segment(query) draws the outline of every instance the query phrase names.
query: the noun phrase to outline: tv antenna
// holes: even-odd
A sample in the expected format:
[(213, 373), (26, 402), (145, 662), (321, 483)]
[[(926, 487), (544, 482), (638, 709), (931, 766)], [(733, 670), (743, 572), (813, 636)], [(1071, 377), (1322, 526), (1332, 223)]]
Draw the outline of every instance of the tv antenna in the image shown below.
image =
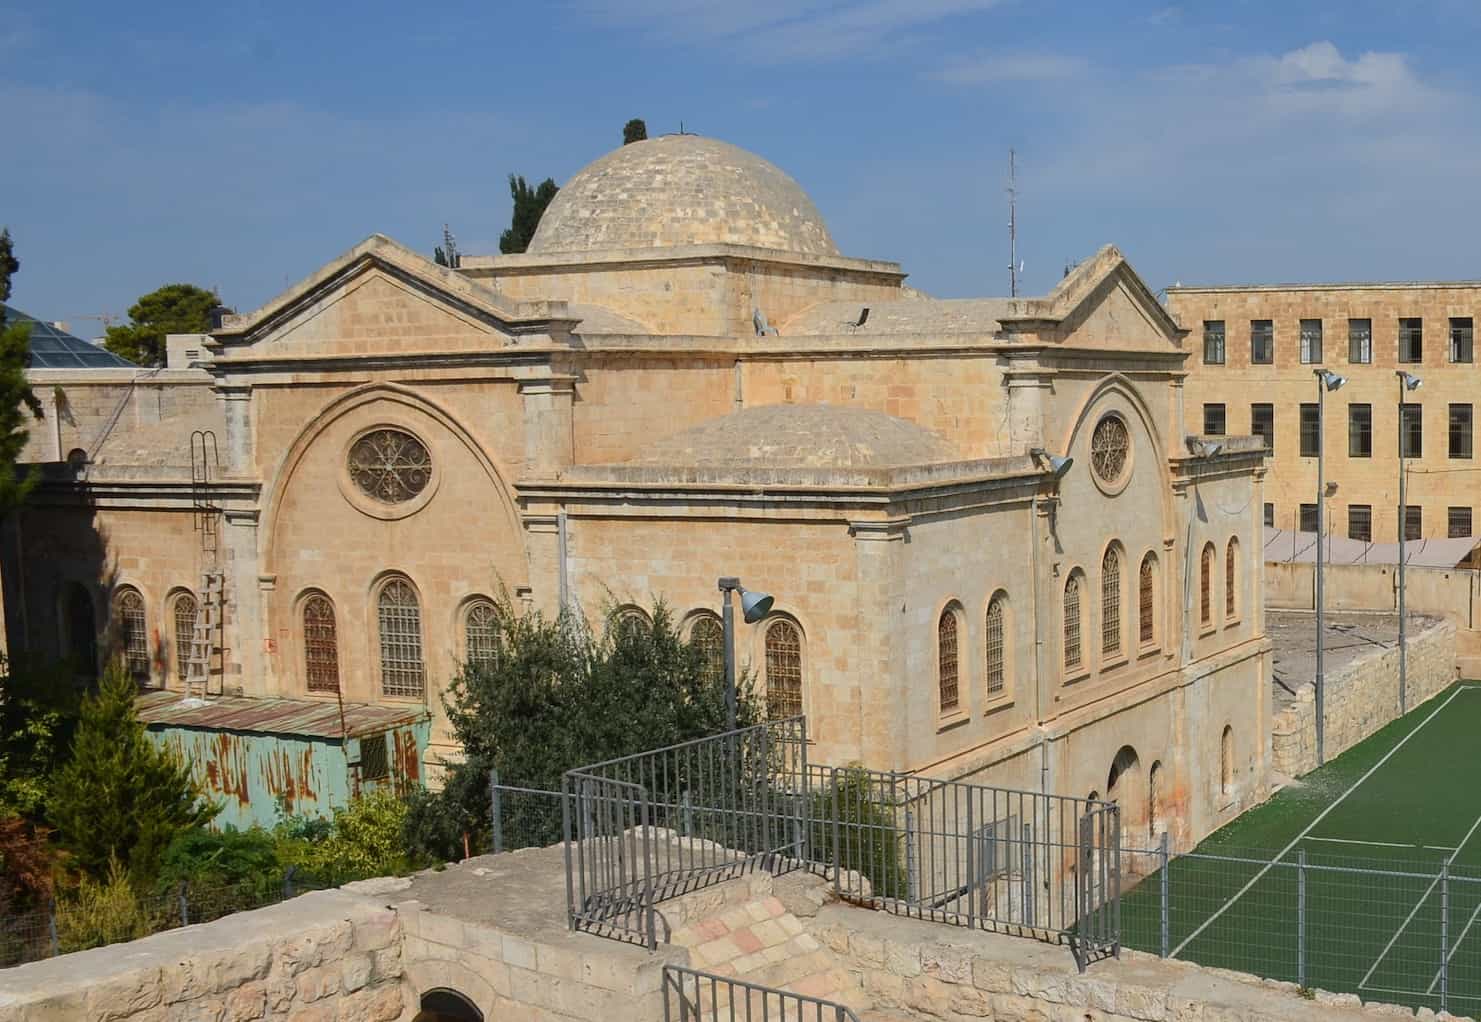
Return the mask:
[(444, 222), (443, 235), (443, 251), (447, 266), (453, 269), (460, 268), (460, 254), (457, 249), (456, 240), (448, 224)]
[(1007, 190), (1010, 208), (1009, 230), (1010, 250), (1010, 296), (1017, 298), (1017, 280), (1022, 267), (1018, 260), (1016, 253), (1016, 151), (1010, 147), (1010, 163)]

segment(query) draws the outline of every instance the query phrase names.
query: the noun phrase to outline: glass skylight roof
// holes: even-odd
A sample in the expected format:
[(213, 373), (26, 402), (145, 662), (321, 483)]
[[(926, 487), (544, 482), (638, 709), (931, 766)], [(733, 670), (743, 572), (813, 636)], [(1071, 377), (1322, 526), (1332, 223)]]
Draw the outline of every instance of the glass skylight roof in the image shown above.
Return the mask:
[(134, 364), (100, 347), (57, 328), (51, 324), (37, 319), (11, 306), (0, 304), (7, 327), (16, 323), (27, 323), (30, 327), (30, 367), (41, 369), (74, 368), (135, 368)]

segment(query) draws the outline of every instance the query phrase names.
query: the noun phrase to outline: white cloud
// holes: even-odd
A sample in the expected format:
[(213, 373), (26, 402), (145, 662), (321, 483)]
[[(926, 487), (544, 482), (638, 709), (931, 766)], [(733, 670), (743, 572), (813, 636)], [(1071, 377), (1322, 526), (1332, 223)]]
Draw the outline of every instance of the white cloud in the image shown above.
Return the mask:
[(999, 54), (957, 59), (949, 62), (944, 67), (928, 73), (927, 77), (952, 84), (966, 86), (1015, 81), (1043, 82), (1071, 78), (1084, 73), (1089, 67), (1089, 63), (1080, 57), (1050, 54)]

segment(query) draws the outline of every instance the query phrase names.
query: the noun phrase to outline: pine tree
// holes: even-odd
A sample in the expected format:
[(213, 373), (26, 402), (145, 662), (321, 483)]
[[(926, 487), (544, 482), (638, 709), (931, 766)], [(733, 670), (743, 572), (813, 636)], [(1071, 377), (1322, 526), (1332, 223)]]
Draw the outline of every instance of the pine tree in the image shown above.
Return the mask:
[(623, 145), (648, 139), (645, 121), (641, 119), (635, 118), (628, 121), (624, 126), (623, 139)]
[(191, 284), (168, 284), (140, 297), (128, 311), (131, 320), (130, 324), (108, 327), (103, 347), (115, 354), (143, 366), (159, 366), (165, 362), (165, 336), (171, 333), (205, 333), (210, 329), (211, 311), (219, 305), (219, 299), (213, 292)]
[(544, 212), (559, 190), (553, 179), (548, 178), (532, 190), (523, 177), (511, 174), (509, 178), (511, 195), (513, 200), (513, 211), (511, 227), (503, 232), (500, 239), (500, 250), (504, 255), (525, 252), (538, 227)]
[[(26, 376), (30, 353), (28, 325), (20, 323), (6, 326), (4, 308), (0, 306), (0, 516), (16, 507), (26, 498), (36, 479), (34, 471), (21, 474), (14, 469), (30, 435), (26, 427), (26, 412), (38, 420), (42, 417), (42, 406), (34, 394)], [(8, 301), (11, 293), (11, 277), (21, 266), (13, 253), (12, 241), (8, 230), (0, 230), (0, 303)]]
[(123, 863), (140, 887), (152, 881), (164, 851), (178, 833), (210, 822), (222, 807), (206, 798), (192, 777), (188, 763), (152, 742), (135, 713), (136, 686), (120, 662), (114, 661), (107, 670), (98, 691), (85, 697), (69, 761), (56, 773), (47, 802), (48, 816), (77, 865), (99, 880), (106, 879), (111, 859)]

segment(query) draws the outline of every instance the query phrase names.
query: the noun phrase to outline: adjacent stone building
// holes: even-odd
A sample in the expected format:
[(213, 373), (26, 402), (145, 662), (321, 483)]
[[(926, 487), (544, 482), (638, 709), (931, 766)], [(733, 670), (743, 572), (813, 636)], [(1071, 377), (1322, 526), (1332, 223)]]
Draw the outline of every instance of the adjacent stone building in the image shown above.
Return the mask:
[[(1326, 532), (1362, 540), (1393, 543), (1399, 540), (1399, 451), (1408, 463), (1405, 535), (1410, 539), (1477, 535), (1475, 516), (1481, 505), (1481, 472), (1475, 470), (1476, 363), (1475, 324), (1481, 313), (1481, 282), (1412, 282), (1372, 284), (1302, 284), (1204, 287), (1179, 285), (1168, 289), (1168, 311), (1194, 338), (1195, 353), (1189, 365), (1188, 408), (1196, 427), (1210, 433), (1260, 434), (1272, 447), (1263, 515), (1267, 525), (1310, 532), (1316, 529), (1318, 383), (1313, 370), (1324, 367), (1346, 378), (1346, 385), (1324, 397), (1326, 480), (1338, 484), (1327, 502)], [(1401, 392), (1400, 372), (1422, 379), (1420, 388)]]
[[(806, 193), (772, 163), (722, 142), (685, 134), (637, 142), (599, 159), (565, 184), (524, 255), (466, 257), (454, 271), (375, 235), (255, 311), (229, 317), (207, 337), (171, 338), (169, 367), (116, 379), (51, 374), (64, 433), (37, 461), (72, 448), (4, 538), (5, 604), (12, 648), (69, 656), (86, 672), (106, 649), (120, 649), (143, 685), (222, 697), (423, 707), (431, 719), (429, 745), (415, 750), (428, 777), (454, 755), (439, 697), (461, 662), (487, 655), (491, 596), (501, 588), (545, 612), (574, 605), (591, 617), (661, 597), (718, 653), (718, 577), (732, 575), (777, 597), (770, 617), (738, 635), (773, 715), (807, 713), (815, 759), (1121, 800), (1138, 843), (1169, 827), (1180, 844), (1194, 840), (1265, 794), (1270, 712), (1259, 560), (1263, 445), (1248, 437), (1207, 448), (1184, 419), (1185, 335), (1115, 248), (1105, 248), (1041, 298), (932, 300), (906, 287), (899, 264), (843, 257)], [(210, 704), (191, 718), (208, 729)]]

